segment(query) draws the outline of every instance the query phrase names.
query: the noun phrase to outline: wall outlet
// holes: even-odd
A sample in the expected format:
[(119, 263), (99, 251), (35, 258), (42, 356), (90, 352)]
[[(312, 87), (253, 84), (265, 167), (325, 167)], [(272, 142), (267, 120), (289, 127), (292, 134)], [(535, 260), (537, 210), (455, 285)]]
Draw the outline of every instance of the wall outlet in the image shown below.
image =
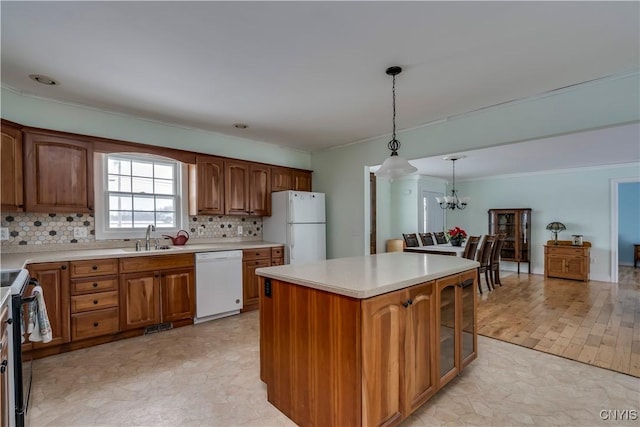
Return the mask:
[(88, 234), (87, 232), (87, 228), (85, 227), (74, 227), (73, 232), (73, 236), (75, 239), (80, 238), (86, 238)]
[(242, 236), (243, 234), (243, 226), (238, 226), (237, 229), (237, 234), (238, 236)]
[(0, 240), (5, 241), (9, 239), (9, 232), (7, 227), (3, 227), (1, 228), (0, 229)]
[(206, 230), (205, 225), (200, 225), (197, 229), (197, 234), (198, 236), (202, 236), (204, 235)]

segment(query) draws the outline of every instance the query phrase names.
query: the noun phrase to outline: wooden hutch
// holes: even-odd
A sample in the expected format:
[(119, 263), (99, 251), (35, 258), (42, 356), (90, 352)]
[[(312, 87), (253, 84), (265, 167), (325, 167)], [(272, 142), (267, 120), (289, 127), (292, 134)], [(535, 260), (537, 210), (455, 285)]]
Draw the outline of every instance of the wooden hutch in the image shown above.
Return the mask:
[(530, 248), (531, 230), (531, 208), (519, 208), (517, 209), (491, 209), (488, 211), (489, 215), (489, 234), (504, 234), (506, 237), (500, 254), (501, 260), (506, 261), (515, 262), (518, 264), (517, 269), (518, 275), (520, 272), (520, 263), (528, 263), (528, 272), (531, 273), (531, 252)]

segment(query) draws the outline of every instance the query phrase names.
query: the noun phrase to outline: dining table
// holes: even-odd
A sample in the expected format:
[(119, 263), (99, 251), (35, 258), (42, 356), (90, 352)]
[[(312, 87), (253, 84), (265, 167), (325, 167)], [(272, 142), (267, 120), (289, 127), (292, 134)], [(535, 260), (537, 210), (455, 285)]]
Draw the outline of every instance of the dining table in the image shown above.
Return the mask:
[(444, 244), (432, 245), (427, 246), (409, 247), (404, 248), (404, 252), (415, 252), (420, 253), (435, 254), (457, 256), (462, 257), (464, 253), (465, 247), (463, 246), (454, 246), (449, 243)]

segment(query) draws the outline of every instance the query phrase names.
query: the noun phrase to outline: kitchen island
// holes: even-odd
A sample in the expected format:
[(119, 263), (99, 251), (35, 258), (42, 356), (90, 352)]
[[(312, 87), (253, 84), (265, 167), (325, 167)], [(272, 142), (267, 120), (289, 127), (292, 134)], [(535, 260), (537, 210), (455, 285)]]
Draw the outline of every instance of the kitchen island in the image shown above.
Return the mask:
[(336, 259), (305, 264), (262, 268), (255, 271), (260, 277), (260, 378), (267, 384), (267, 400), (299, 425), (349, 426), (397, 425), (464, 369), (477, 356), (476, 293), (478, 262), (450, 256), (395, 252), (369, 256)]

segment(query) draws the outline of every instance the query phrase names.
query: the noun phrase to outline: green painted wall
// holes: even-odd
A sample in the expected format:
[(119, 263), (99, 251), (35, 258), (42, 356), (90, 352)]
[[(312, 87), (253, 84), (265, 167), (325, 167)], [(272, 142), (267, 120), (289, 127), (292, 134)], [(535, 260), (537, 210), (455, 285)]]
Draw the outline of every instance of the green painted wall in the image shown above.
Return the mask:
[(29, 96), (24, 96), (2, 87), (1, 110), (1, 117), (23, 125), (139, 143), (180, 149), (272, 164), (305, 169), (310, 169), (310, 153), (262, 142), (227, 136), (221, 134), (156, 122), (116, 113)]
[[(640, 75), (636, 72), (580, 85), (521, 101), (505, 104), (454, 118), (432, 125), (399, 133), (398, 138), (401, 142), (400, 154), (409, 159), (448, 154), (453, 152), (493, 146), (638, 121), (640, 117)], [(366, 142), (320, 152), (312, 153), (312, 168), (314, 172), (314, 191), (327, 192), (327, 251), (330, 258), (359, 255), (364, 254), (368, 243), (368, 226), (364, 219), (369, 208), (365, 201), (363, 186), (363, 168), (380, 164), (389, 155), (386, 136)], [(451, 224), (454, 219), (448, 218), (446, 223)]]

